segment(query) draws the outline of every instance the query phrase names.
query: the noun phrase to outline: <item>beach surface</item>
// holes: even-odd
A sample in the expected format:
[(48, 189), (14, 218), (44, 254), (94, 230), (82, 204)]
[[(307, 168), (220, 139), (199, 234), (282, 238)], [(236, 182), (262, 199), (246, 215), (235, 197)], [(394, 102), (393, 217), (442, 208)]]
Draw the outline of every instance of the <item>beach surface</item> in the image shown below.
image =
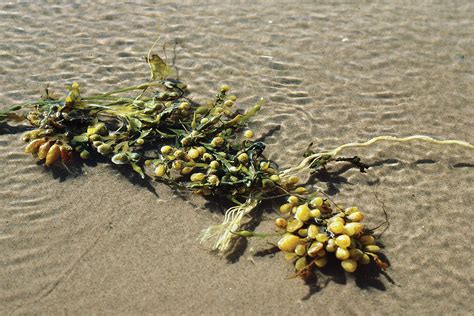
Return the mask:
[[(344, 151), (343, 156), (357, 155), (372, 166), (365, 174), (344, 164), (332, 165), (318, 183), (334, 200), (346, 206), (357, 206), (366, 213), (369, 227), (384, 222), (383, 207), (389, 215), (390, 226), (381, 237), (385, 254), (392, 264), (385, 275), (372, 276), (322, 272), (310, 285), (293, 276), (293, 267), (279, 254), (264, 254), (272, 246), (265, 240), (253, 239), (231, 258), (218, 257), (196, 239), (202, 230), (223, 220), (223, 210), (194, 195), (178, 195), (163, 184), (141, 185), (106, 164), (85, 167), (81, 176), (64, 178), (38, 164), (33, 157), (24, 154), (20, 134), (1, 133), (0, 144), (0, 314), (217, 314), (303, 314), (310, 313), (340, 315), (473, 315), (474, 273), (472, 250), (474, 211), (474, 151), (454, 146), (440, 146), (418, 142), (407, 144), (380, 143), (371, 147)], [(201, 102), (211, 99), (221, 84), (228, 84), (239, 98), (239, 107), (246, 109), (262, 97), (269, 101), (251, 125), (257, 137), (265, 137), (267, 156), (286, 168), (298, 162), (310, 141), (316, 150), (329, 150), (347, 142), (364, 141), (379, 135), (407, 136), (415, 134), (474, 142), (474, 3), (460, 0), (452, 4), (425, 2), (410, 6), (394, 1), (387, 4), (317, 4), (307, 0), (295, 5), (285, 1), (263, 2), (206, 1), (149, 3), (71, 2), (61, 4), (35, 1), (0, 3), (0, 107), (40, 97), (46, 86), (57, 95), (65, 93), (64, 85), (77, 81), (88, 94), (142, 82), (150, 75), (143, 57), (159, 33), (169, 61), (173, 61), (195, 100)], [(268, 208), (261, 213), (260, 231), (270, 231), (277, 213)]]

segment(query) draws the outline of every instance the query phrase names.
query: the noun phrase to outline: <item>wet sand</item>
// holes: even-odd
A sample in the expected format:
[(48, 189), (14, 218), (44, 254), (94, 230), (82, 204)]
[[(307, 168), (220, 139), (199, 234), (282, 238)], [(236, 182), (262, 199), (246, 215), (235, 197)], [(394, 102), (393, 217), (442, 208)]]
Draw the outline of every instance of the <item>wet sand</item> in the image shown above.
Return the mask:
[[(367, 213), (369, 223), (374, 225), (383, 221), (382, 202), (392, 223), (381, 238), (391, 265), (387, 275), (373, 279), (344, 275), (321, 275), (310, 288), (299, 279), (288, 279), (293, 270), (281, 254), (262, 256), (260, 250), (270, 248), (264, 240), (251, 240), (243, 252), (230, 261), (216, 256), (196, 240), (201, 230), (222, 220), (222, 214), (212, 210), (200, 197), (175, 195), (171, 189), (157, 183), (148, 189), (105, 164), (85, 168), (81, 176), (62, 179), (22, 153), (20, 134), (2, 134), (0, 144), (0, 314), (24, 314), (141, 314), (282, 314), (311, 312), (337, 314), (407, 314), (416, 315), (451, 314), (466, 315), (474, 313), (472, 301), (474, 277), (471, 248), (474, 194), (474, 160), (471, 150), (415, 143), (408, 145), (383, 144), (343, 153), (360, 156), (372, 166), (366, 174), (339, 166), (332, 167), (320, 184), (335, 200), (347, 206), (357, 205)], [(174, 54), (180, 78), (188, 83), (193, 99), (202, 102), (211, 97), (222, 83), (229, 84), (245, 109), (262, 96), (270, 101), (252, 126), (258, 136), (266, 136), (268, 157), (287, 167), (299, 161), (309, 141), (319, 149), (331, 149), (348, 142), (363, 141), (379, 135), (406, 136), (416, 134), (474, 142), (472, 119), (474, 115), (474, 6), (468, 0), (449, 5), (426, 2), (410, 7), (396, 2), (388, 4), (292, 4), (281, 1), (266, 4), (219, 2), (185, 2), (154, 4), (48, 4), (41, 2), (0, 4), (0, 107), (39, 97), (48, 82), (52, 91), (64, 94), (64, 84), (77, 80), (90, 93), (141, 82), (149, 74), (143, 57), (160, 29), (170, 60)], [(265, 212), (259, 230), (270, 230), (274, 213)]]

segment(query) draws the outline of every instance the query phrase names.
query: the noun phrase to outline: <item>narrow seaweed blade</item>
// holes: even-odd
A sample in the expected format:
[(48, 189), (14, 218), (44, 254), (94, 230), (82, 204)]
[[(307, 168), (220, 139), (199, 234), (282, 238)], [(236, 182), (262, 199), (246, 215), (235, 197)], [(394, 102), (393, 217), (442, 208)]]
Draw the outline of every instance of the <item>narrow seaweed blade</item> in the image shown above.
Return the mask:
[(151, 75), (151, 80), (158, 80), (156, 79), (162, 80), (166, 78), (170, 75), (172, 74), (172, 68), (167, 65), (163, 60), (161, 57), (156, 54), (154, 54), (149, 57), (147, 57), (147, 61), (150, 67)]

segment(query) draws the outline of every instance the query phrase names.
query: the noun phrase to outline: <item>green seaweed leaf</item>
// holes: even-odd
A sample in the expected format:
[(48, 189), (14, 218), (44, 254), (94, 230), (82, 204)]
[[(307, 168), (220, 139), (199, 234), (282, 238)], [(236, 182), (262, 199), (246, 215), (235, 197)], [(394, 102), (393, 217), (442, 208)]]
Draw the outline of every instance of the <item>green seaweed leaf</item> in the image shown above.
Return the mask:
[(134, 117), (129, 117), (127, 118), (129, 122), (128, 130), (132, 132), (140, 132), (140, 130), (142, 126), (142, 122), (138, 119)]
[(72, 142), (75, 143), (81, 143), (88, 142), (88, 138), (87, 133), (82, 133), (84, 134), (77, 135), (73, 137)]
[(19, 105), (14, 105), (4, 110), (0, 110), (0, 123), (8, 121), (17, 121), (17, 122), (21, 121), (25, 119), (26, 118), (13, 112), (20, 110), (25, 105), (21, 104)]
[(254, 106), (247, 110), (245, 114), (243, 115), (241, 120), (240, 123), (243, 124), (247, 123), (251, 118), (257, 114), (257, 112), (262, 108), (260, 107), (266, 103), (267, 102), (263, 99), (260, 99)]
[(147, 58), (147, 61), (149, 65), (151, 73), (151, 80), (155, 80), (159, 79), (162, 80), (168, 77), (172, 72), (172, 68), (167, 65), (163, 60), (163, 59), (156, 54), (154, 54)]
[(143, 171), (141, 167), (136, 164), (135, 162), (131, 162), (130, 165), (131, 165), (133, 170), (137, 173), (139, 174), (142, 179), (145, 179), (145, 176)]

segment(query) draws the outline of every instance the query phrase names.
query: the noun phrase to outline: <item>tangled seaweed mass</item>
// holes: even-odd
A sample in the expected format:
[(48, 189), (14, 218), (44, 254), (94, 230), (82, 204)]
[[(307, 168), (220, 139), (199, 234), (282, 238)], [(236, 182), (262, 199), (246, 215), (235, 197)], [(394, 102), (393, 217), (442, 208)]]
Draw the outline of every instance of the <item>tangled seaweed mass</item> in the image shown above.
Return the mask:
[[(61, 167), (73, 173), (78, 160), (103, 158), (116, 165), (127, 165), (142, 178), (162, 182), (179, 189), (185, 189), (201, 195), (228, 199), (234, 206), (227, 210), (222, 224), (210, 227), (202, 233), (201, 241), (214, 240), (213, 249), (223, 252), (229, 251), (235, 238), (275, 236), (241, 229), (245, 219), (262, 201), (270, 199), (285, 200), (279, 209), (280, 215), (275, 221), (279, 235), (278, 247), (293, 264), (298, 275), (305, 277), (336, 259), (346, 272), (355, 272), (358, 266), (373, 263), (374, 268), (386, 269), (389, 265), (380, 255), (374, 231), (363, 226), (364, 214), (355, 207), (343, 209), (331, 201), (320, 189), (309, 189), (302, 185), (298, 174), (314, 172), (333, 161), (349, 161), (363, 170), (365, 166), (355, 157), (349, 158), (339, 157), (339, 152), (345, 148), (366, 146), (379, 141), (394, 141), (401, 142), (419, 140), (439, 144), (455, 144), (474, 149), (472, 145), (459, 141), (439, 141), (426, 136), (414, 136), (403, 138), (385, 136), (377, 137), (365, 143), (352, 143), (341, 146), (332, 151), (317, 153), (308, 150), (300, 165), (280, 171), (276, 163), (264, 158), (265, 143), (253, 140), (254, 132), (247, 128), (249, 122), (265, 103), (262, 99), (244, 112), (235, 109), (236, 96), (229, 93), (229, 87), (224, 84), (210, 102), (198, 104), (189, 99), (185, 83), (166, 78), (172, 73), (171, 69), (160, 57), (149, 53), (147, 59), (151, 72), (151, 79), (145, 83), (100, 94), (86, 96), (76, 82), (67, 87), (69, 93), (63, 98), (52, 97), (47, 90), (43, 99), (9, 107), (0, 113), (0, 125), (12, 121), (26, 121), (34, 128), (22, 135), (26, 143), (25, 152), (34, 155), (48, 167)], [(27, 114), (16, 113), (27, 108)]]

